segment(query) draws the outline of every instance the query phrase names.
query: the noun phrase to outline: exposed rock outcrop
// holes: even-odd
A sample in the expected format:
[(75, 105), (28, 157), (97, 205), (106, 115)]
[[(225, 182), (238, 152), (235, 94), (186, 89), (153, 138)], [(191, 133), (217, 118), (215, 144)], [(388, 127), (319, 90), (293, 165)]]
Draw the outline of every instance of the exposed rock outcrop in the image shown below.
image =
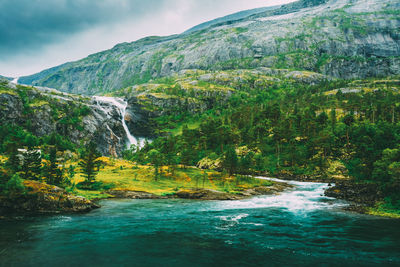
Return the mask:
[(342, 199), (354, 202), (358, 204), (372, 206), (378, 201), (382, 200), (384, 195), (380, 188), (377, 184), (358, 184), (351, 181), (345, 182), (339, 182), (333, 187), (328, 188), (325, 192), (325, 195), (329, 197), (333, 197), (338, 199)]
[(100, 151), (104, 155), (119, 156), (126, 145), (126, 135), (121, 122), (121, 115), (118, 108), (109, 103), (102, 103), (91, 98), (62, 93), (52, 89), (40, 87), (38, 88), (19, 86), (3, 81), (1, 85), (2, 89), (0, 92), (0, 116), (2, 125), (26, 125), (32, 133), (40, 137), (46, 136), (56, 132), (61, 135), (67, 137), (69, 141), (78, 145), (82, 142), (84, 144), (92, 140), (96, 142)]
[(27, 193), (23, 195), (19, 195), (15, 197), (0, 197), (0, 215), (9, 216), (15, 214), (38, 214), (71, 213), (87, 212), (100, 207), (100, 206), (82, 197), (70, 195), (64, 189), (34, 181), (25, 181), (24, 184), (27, 190)]
[(111, 191), (107, 191), (107, 194), (114, 196), (115, 198), (128, 199), (164, 199), (168, 197), (165, 197), (159, 196), (151, 193), (140, 191), (119, 190), (118, 190), (109, 190)]

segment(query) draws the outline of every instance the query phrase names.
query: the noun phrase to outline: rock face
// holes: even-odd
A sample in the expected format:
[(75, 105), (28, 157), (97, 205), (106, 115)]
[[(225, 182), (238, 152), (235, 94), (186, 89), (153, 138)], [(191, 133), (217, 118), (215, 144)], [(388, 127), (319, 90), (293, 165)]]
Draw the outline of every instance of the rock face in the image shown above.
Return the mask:
[(132, 132), (137, 136), (142, 137), (151, 137), (153, 134), (153, 127), (151, 119), (157, 116), (155, 113), (145, 108), (145, 106), (141, 102), (136, 96), (133, 96), (128, 99), (128, 104), (126, 120), (127, 125)]
[(61, 188), (33, 181), (25, 181), (25, 185), (29, 191), (24, 195), (19, 195), (15, 198), (11, 197), (8, 198), (4, 197), (0, 197), (0, 215), (8, 216), (14, 214), (45, 214), (52, 213), (50, 214), (59, 213), (71, 213), (88, 212), (94, 209), (100, 208), (100, 206), (82, 197), (73, 196), (65, 192), (65, 190)]
[(400, 73), (400, 0), (332, 0), (326, 1), (304, 0), (287, 5), (258, 13), (250, 13), (248, 17), (232, 16), (232, 20), (223, 20), (183, 34), (166, 37), (148, 37), (132, 43), (117, 44), (113, 49), (98, 53), (76, 62), (68, 63), (32, 76), (20, 78), (20, 82), (46, 86), (69, 92), (91, 95), (99, 92), (112, 91), (148, 81), (155, 78), (168, 76), (186, 69), (204, 69), (215, 70), (264, 67), (308, 70), (335, 77), (346, 78), (358, 78), (376, 76), (386, 76)]
[(0, 98), (0, 116), (2, 125), (25, 125), (34, 134), (40, 137), (49, 135), (55, 132), (66, 137), (73, 143), (80, 145), (82, 141), (84, 144), (92, 140), (98, 144), (98, 148), (103, 155), (119, 156), (126, 145), (127, 139), (121, 120), (121, 114), (117, 107), (109, 103), (102, 103), (92, 98), (62, 93), (52, 89), (40, 87), (36, 88), (20, 86), (17, 87), (13, 84), (3, 81), (1, 85)]

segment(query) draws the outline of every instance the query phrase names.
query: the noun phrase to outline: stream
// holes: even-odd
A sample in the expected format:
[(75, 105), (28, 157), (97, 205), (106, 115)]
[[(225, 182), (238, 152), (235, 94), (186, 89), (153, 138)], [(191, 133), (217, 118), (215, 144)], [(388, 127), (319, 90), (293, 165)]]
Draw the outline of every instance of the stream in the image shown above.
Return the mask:
[(192, 266), (364, 266), (400, 266), (400, 220), (382, 218), (346, 212), (341, 209), (348, 203), (322, 196), (327, 183), (293, 182), (294, 188), (275, 196), (263, 196), (237, 201), (194, 201), (174, 199), (160, 200), (106, 200), (101, 202), (102, 208), (86, 214), (54, 216), (43, 216), (10, 221), (0, 221), (0, 266)]

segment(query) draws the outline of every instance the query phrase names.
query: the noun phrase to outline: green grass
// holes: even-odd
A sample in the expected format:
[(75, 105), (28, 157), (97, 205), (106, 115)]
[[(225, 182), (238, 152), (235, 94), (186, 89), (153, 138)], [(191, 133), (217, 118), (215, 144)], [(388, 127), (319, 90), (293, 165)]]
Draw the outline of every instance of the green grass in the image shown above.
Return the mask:
[(40, 107), (45, 105), (49, 105), (49, 102), (48, 101), (40, 100), (39, 101), (35, 101), (35, 102), (29, 104), (30, 107)]
[(18, 96), (18, 93), (14, 90), (6, 86), (4, 86), (4, 83), (0, 83), (0, 94), (7, 94), (11, 95)]
[(373, 207), (368, 209), (367, 212), (368, 214), (376, 216), (381, 216), (385, 217), (394, 218), (400, 219), (400, 210), (387, 203), (383, 202), (379, 202)]
[(239, 34), (247, 32), (248, 30), (247, 28), (239, 27), (235, 27), (237, 28), (233, 28), (232, 31), (237, 34)]
[[(235, 194), (246, 189), (253, 188), (259, 186), (272, 186), (272, 182), (249, 177), (234, 176), (230, 177), (219, 172), (208, 170), (202, 170), (193, 167), (183, 168), (181, 165), (173, 169), (167, 166), (160, 168), (160, 175), (156, 181), (154, 174), (154, 167), (149, 165), (141, 166), (125, 160), (113, 159), (103, 157), (102, 159), (106, 164), (97, 175), (96, 180), (106, 185), (113, 185), (113, 189), (118, 190), (141, 191), (147, 192), (161, 196), (173, 194), (179, 190), (186, 189), (202, 188), (231, 193)], [(85, 197), (89, 199), (99, 199), (111, 197), (104, 192), (98, 191), (90, 191), (75, 189), (74, 194)], [(75, 178), (73, 182), (78, 183), (84, 180), (79, 173)], [(204, 182), (204, 188), (203, 185), (203, 177), (205, 177)]]
[(81, 196), (87, 198), (85, 199), (94, 200), (111, 198), (114, 197), (110, 195), (100, 191), (93, 191), (74, 189), (76, 190), (72, 192), (73, 194)]

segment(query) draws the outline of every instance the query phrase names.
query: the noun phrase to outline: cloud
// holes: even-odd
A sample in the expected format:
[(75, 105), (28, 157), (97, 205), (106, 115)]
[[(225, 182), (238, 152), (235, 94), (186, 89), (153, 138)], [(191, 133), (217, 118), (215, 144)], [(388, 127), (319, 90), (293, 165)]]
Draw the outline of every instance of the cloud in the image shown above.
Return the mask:
[(13, 76), (30, 74), (46, 68), (84, 57), (89, 54), (110, 48), (120, 42), (130, 42), (149, 35), (168, 35), (182, 32), (193, 26), (206, 21), (241, 10), (290, 2), (294, 0), (168, 0), (44, 0), (0, 0), (0, 74)]
[(0, 0), (0, 59), (7, 58), (13, 54), (24, 50), (41, 48), (44, 44), (58, 42), (75, 33), (84, 31), (91, 28), (99, 25), (112, 24), (128, 18), (134, 18), (138, 20), (151, 9), (153, 12), (162, 9), (166, 1), (148, 0), (144, 1), (138, 0), (133, 1), (125, 0), (104, 0), (100, 1), (86, 0), (33, 0), (29, 1), (21, 0)]

